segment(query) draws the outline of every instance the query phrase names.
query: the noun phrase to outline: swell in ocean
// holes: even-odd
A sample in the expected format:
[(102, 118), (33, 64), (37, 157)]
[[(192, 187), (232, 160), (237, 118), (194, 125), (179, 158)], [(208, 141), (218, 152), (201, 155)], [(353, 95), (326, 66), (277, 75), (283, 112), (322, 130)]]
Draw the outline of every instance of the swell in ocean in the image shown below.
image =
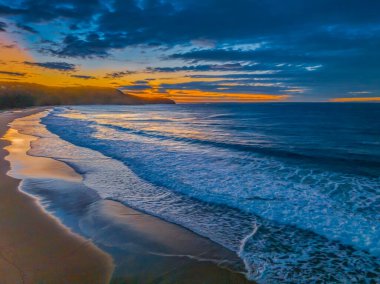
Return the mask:
[[(376, 120), (371, 121), (371, 109), (362, 111), (367, 115), (344, 125), (339, 124), (352, 115), (362, 114), (360, 109), (340, 109), (342, 117), (325, 118), (336, 111), (306, 104), (302, 121), (296, 121), (294, 112), (303, 112), (297, 107), (290, 112), (273, 105), (269, 107), (224, 105), (220, 106), (71, 107), (54, 108), (39, 124), (32, 120), (29, 127), (25, 124), (24, 133), (42, 137), (34, 144), (30, 154), (51, 157), (68, 163), (84, 176), (85, 185), (95, 190), (103, 198), (118, 200), (129, 206), (183, 226), (224, 246), (239, 255), (245, 263), (248, 278), (267, 283), (309, 281), (338, 282), (370, 281), (379, 278), (380, 233), (379, 220), (379, 146)], [(337, 131), (336, 137), (328, 136)]]

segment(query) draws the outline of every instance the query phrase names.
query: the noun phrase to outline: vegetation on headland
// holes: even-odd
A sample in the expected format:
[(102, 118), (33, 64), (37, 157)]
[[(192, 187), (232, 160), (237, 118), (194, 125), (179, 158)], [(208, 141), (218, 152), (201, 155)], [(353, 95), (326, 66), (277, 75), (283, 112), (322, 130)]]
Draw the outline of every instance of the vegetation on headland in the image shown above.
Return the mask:
[(117, 89), (104, 87), (54, 87), (28, 83), (0, 82), (0, 109), (13, 108), (19, 108), (35, 106), (64, 105), (80, 105), (103, 104), (130, 105), (155, 104), (174, 104), (175, 102), (169, 99), (163, 98), (145, 98), (123, 93), (123, 92)]

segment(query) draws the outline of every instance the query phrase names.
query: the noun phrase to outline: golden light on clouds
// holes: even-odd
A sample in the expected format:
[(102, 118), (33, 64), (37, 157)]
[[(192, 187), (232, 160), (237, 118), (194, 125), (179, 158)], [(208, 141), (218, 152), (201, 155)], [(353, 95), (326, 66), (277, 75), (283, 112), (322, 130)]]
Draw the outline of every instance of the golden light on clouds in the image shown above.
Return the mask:
[(32, 60), (32, 57), (23, 49), (16, 43), (9, 38), (5, 33), (0, 33), (0, 80), (17, 80), (21, 78), (26, 78), (24, 77), (28, 76), (24, 67), (20, 66), (20, 62)]
[[(192, 78), (185, 72), (168, 73), (164, 72), (153, 73), (145, 70), (135, 71), (125, 71), (129, 69), (115, 70), (110, 66), (104, 66), (100, 68), (87, 69), (78, 64), (72, 64), (72, 68), (67, 70), (50, 68), (43, 65), (40, 61), (35, 59), (28, 50), (19, 45), (16, 41), (6, 36), (6, 34), (0, 34), (0, 81), (8, 81), (17, 82), (34, 83), (51, 86), (82, 86), (111, 87), (118, 88), (122, 86), (126, 86), (125, 93), (151, 98), (158, 97), (168, 97), (180, 103), (201, 102), (260, 102), (283, 101), (289, 98), (289, 95), (258, 94), (238, 93), (228, 92), (227, 87), (235, 85), (232, 83), (226, 83), (220, 88), (220, 92), (217, 91), (211, 92), (193, 89), (189, 90), (178, 89), (174, 87), (175, 84), (187, 83), (200, 81), (205, 82), (212, 82), (219, 79), (207, 78), (198, 79)], [(138, 82), (147, 81), (145, 88), (138, 88)], [(53, 62), (47, 63), (66, 63), (58, 58)], [(166, 85), (166, 88), (161, 88), (162, 85)], [(111, 75), (116, 73), (116, 77)], [(173, 88), (167, 86), (173, 85)], [(129, 91), (128, 86), (132, 88)]]

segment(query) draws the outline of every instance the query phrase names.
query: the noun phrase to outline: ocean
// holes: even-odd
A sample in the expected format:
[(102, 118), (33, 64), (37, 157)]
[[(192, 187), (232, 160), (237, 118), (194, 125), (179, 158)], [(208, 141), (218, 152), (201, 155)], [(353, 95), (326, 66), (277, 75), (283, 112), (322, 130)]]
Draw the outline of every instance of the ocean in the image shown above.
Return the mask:
[(41, 138), (33, 143), (30, 154), (55, 158), (68, 164), (84, 177), (84, 184), (95, 191), (104, 199), (110, 199), (184, 227), (221, 245), (237, 254), (244, 262), (247, 278), (263, 283), (303, 283), (307, 282), (340, 283), (363, 282), (374, 283), (380, 279), (380, 104), (287, 103), (267, 104), (232, 104), (199, 104), (132, 106), (71, 106), (55, 107), (37, 123), (32, 120), (24, 125), (22, 131)]

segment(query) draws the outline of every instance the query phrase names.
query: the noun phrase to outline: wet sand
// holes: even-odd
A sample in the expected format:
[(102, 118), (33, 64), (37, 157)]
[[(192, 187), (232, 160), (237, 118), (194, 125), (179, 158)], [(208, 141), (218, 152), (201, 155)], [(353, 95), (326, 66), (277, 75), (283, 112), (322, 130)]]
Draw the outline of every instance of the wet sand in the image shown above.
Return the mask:
[[(237, 266), (241, 270), (243, 265), (238, 257), (232, 252), (209, 240), (181, 227), (135, 210), (115, 201), (102, 199), (91, 189), (84, 186), (82, 182), (82, 177), (66, 164), (49, 158), (35, 157), (27, 155), (30, 144), (36, 137), (19, 133), (14, 129), (10, 129), (5, 137), (13, 143), (7, 147), (10, 154), (7, 158), (12, 164), (11, 175), (29, 181), (26, 187), (28, 193), (37, 197), (41, 203), (45, 204), (48, 211), (58, 217), (61, 222), (79, 235), (83, 235), (91, 239), (92, 243), (112, 257), (115, 267), (111, 283), (243, 283), (250, 283), (242, 274), (230, 269)], [(104, 271), (104, 275), (110, 276)]]
[[(105, 283), (109, 282), (113, 269), (112, 259), (89, 241), (72, 232), (60, 224), (58, 220), (46, 213), (39, 205), (34, 198), (18, 190), (20, 181), (5, 174), (9, 171), (9, 163), (3, 158), (9, 154), (3, 148), (10, 143), (5, 140), (0, 140), (0, 264), (0, 282), (12, 284), (23, 283)], [(36, 113), (42, 109), (30, 109), (25, 111), (0, 113), (0, 136), (3, 136), (8, 129), (8, 123), (17, 118)]]

